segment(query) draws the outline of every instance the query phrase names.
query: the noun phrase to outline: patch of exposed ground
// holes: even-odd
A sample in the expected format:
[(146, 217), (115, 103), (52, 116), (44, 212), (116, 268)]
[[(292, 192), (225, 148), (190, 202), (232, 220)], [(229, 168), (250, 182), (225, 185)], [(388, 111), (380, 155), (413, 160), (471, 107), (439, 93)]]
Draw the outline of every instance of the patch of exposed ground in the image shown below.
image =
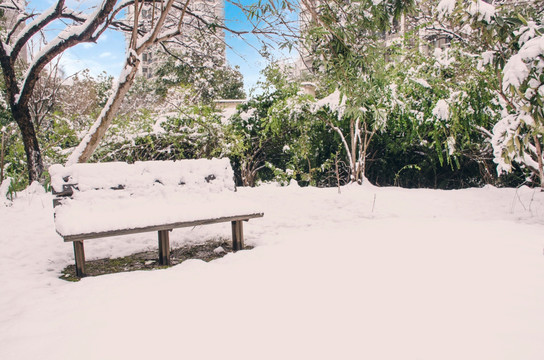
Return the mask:
[[(149, 270), (165, 268), (167, 266), (159, 265), (158, 258), (158, 249), (133, 254), (122, 258), (111, 258), (91, 260), (85, 261), (85, 268), (86, 276), (96, 276), (115, 273), (142, 270)], [(232, 251), (232, 242), (224, 239), (214, 239), (202, 244), (192, 244), (183, 246), (179, 248), (171, 249), (170, 254), (172, 266), (189, 259), (199, 259), (208, 262), (222, 257)], [(75, 272), (75, 265), (72, 264), (63, 269), (60, 279), (69, 281), (80, 281)], [(245, 249), (252, 248), (246, 245)]]

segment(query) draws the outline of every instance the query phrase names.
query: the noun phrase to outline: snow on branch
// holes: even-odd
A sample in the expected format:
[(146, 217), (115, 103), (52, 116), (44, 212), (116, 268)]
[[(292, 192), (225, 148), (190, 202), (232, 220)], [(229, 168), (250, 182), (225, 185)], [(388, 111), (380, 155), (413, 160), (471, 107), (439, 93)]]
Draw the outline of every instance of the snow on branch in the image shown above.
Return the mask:
[[(105, 31), (104, 23), (107, 23), (108, 18), (113, 10), (117, 0), (105, 0), (95, 11), (92, 15), (88, 16), (87, 20), (82, 25), (70, 25), (65, 29), (43, 48), (38, 53), (30, 64), (22, 80), (20, 89), (21, 89), (20, 95), (15, 97), (15, 103), (27, 103), (33, 90), (35, 84), (42, 69), (54, 58), (62, 53), (69, 48), (83, 42), (94, 41), (96, 37), (96, 30)], [(61, 17), (62, 11), (57, 8), (56, 18)], [(57, 5), (64, 4), (64, 0), (60, 0)]]
[(18, 56), (19, 53), (30, 39), (33, 36), (44, 28), (50, 23), (60, 17), (60, 16), (64, 7), (65, 0), (61, 0), (56, 4), (52, 6), (37, 17), (27, 25), (23, 29), (17, 37), (12, 41), (13, 45), (11, 53), (7, 54), (14, 59)]

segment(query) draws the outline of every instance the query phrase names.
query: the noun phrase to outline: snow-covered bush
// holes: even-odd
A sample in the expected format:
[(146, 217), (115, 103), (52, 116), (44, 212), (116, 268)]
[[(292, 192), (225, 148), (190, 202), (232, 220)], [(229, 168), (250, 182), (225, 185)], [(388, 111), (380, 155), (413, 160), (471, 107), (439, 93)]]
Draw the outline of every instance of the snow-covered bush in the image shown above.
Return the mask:
[[(307, 36), (307, 48), (312, 49), (313, 70), (317, 73), (323, 87), (331, 94), (338, 90), (343, 103), (336, 119), (328, 125), (338, 134), (343, 148), (342, 156), (350, 166), (353, 180), (362, 179), (362, 174), (386, 184), (393, 184), (399, 171), (418, 179), (408, 182), (414, 186), (435, 186), (448, 187), (476, 185), (495, 180), (490, 170), (492, 151), (490, 144), (492, 127), (498, 119), (498, 102), (492, 88), (495, 81), (491, 70), (478, 71), (477, 67), (479, 58), (459, 43), (464, 42), (465, 33), (455, 34), (453, 25), (459, 16), (453, 13), (455, 2), (441, 3), (442, 16), (447, 13), (448, 19), (437, 20), (436, 2), (427, 2), (401, 19), (399, 15), (410, 2), (399, 4), (384, 1), (362, 6), (342, 3), (317, 6)], [(471, 7), (466, 4), (468, 10), (483, 21), (491, 20), (489, 9), (484, 5)], [(452, 45), (435, 48), (436, 39), (452, 39)], [(448, 183), (448, 176), (456, 185), (441, 185), (441, 177)], [(422, 169), (417, 176), (403, 169)]]
[(3, 168), (1, 172), (3, 176), (11, 178), (11, 187), (16, 191), (22, 190), (27, 186), (28, 182), (25, 175), (26, 167), (24, 147), (23, 148), (22, 140), (13, 122), (7, 122), (10, 119), (2, 119), (8, 124), (0, 128), (3, 139), (3, 149), (0, 149), (2, 156), (3, 163), (0, 164)]
[(519, 50), (510, 57), (504, 67), (502, 89), (505, 95), (501, 103), (503, 108), (502, 119), (494, 128), (493, 142), (495, 158), (499, 172), (511, 172), (513, 162), (520, 164), (528, 169), (539, 178), (540, 185), (544, 188), (543, 157), (542, 151), (544, 130), (544, 105), (543, 101), (544, 91), (544, 25), (533, 21), (524, 21), (523, 25), (514, 32), (515, 38), (520, 46)]
[(12, 184), (12, 180), (10, 177), (6, 177), (0, 184), (0, 206), (11, 206), (14, 194), (14, 190)]
[(542, 97), (544, 91), (540, 90), (544, 56), (542, 16), (543, 6), (541, 2), (531, 2), (527, 4), (505, 1), (489, 3), (478, 0), (467, 0), (455, 2), (447, 0), (442, 0), (438, 6), (440, 19), (449, 18), (454, 20), (454, 31), (459, 38), (464, 50), (479, 61), (477, 68), (483, 71), (494, 71), (496, 81), (489, 84), (496, 97), (495, 104), (499, 104), (501, 109), (500, 119), (492, 129), (492, 140), (494, 159), (499, 174), (521, 168), (536, 182), (544, 186), (544, 174), (542, 168)]
[(129, 162), (151, 160), (170, 160), (190, 158), (207, 158), (224, 156), (222, 143), (223, 133), (220, 115), (213, 107), (205, 105), (196, 105), (181, 108), (177, 111), (172, 111), (164, 113), (147, 109), (140, 109), (132, 113), (131, 117), (119, 117), (109, 129), (104, 140), (93, 156), (92, 161), (124, 161)]
[(321, 185), (327, 184), (326, 174), (330, 167), (324, 166), (337, 150), (337, 144), (323, 122), (309, 111), (314, 98), (302, 92), (299, 82), (289, 82), (277, 66), (269, 66), (262, 72), (266, 79), (260, 84), (263, 89), (263, 93), (255, 96), (240, 106), (237, 113), (230, 118), (226, 131), (227, 152), (234, 162), (235, 173), (240, 174), (239, 182), (252, 187), (260, 181), (275, 181), (287, 185), (293, 178), (304, 184)]

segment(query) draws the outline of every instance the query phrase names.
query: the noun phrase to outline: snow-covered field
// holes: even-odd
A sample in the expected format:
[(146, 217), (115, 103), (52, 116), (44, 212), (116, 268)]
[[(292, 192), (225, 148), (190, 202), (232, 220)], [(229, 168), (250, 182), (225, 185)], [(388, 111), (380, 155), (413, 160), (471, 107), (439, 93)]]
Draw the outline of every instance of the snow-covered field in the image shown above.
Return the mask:
[[(72, 246), (55, 234), (50, 195), (32, 191), (19, 195), (11, 207), (0, 207), (0, 359), (148, 359), (160, 357), (175, 359), (294, 359), (543, 360), (544, 356), (544, 194), (530, 189), (497, 189), (492, 187), (454, 191), (414, 190), (352, 186), (336, 189), (264, 186), (253, 189), (240, 189), (238, 196), (258, 201), (266, 215), (245, 225), (246, 242), (257, 248), (236, 253), (210, 263), (194, 260), (163, 270), (106, 275), (71, 283), (58, 279), (61, 269), (73, 262)], [(87, 259), (121, 256), (157, 246), (154, 232), (132, 236), (86, 241)], [(230, 223), (179, 230), (170, 233), (173, 247), (186, 242), (202, 242), (218, 236), (230, 238)]]

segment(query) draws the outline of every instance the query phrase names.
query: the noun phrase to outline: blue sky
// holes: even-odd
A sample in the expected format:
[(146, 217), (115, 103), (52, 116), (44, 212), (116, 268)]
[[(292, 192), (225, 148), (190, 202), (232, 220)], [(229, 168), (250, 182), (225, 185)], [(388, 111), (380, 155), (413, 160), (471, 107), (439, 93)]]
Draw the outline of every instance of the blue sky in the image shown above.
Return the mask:
[[(104, 33), (96, 44), (80, 44), (65, 52), (61, 59), (61, 65), (67, 76), (83, 69), (88, 68), (95, 77), (103, 72), (115, 77), (119, 75), (124, 59), (125, 43), (124, 34), (111, 30)], [(245, 41), (234, 35), (226, 33), (227, 49), (227, 60), (231, 66), (238, 65), (244, 77), (246, 93), (254, 86), (258, 80), (260, 71), (266, 66), (266, 62), (254, 47), (259, 48), (256, 40), (250, 38)], [(225, 16), (227, 26), (239, 29), (247, 25), (244, 16), (238, 8), (226, 2), (225, 7)], [(90, 4), (99, 2), (96, 0), (67, 0), (68, 6), (74, 9), (85, 10)], [(29, 0), (28, 8), (42, 10), (52, 5), (56, 0)], [(52, 26), (49, 30), (53, 33), (59, 30)], [(253, 2), (252, 0), (243, 0), (249, 4)]]

